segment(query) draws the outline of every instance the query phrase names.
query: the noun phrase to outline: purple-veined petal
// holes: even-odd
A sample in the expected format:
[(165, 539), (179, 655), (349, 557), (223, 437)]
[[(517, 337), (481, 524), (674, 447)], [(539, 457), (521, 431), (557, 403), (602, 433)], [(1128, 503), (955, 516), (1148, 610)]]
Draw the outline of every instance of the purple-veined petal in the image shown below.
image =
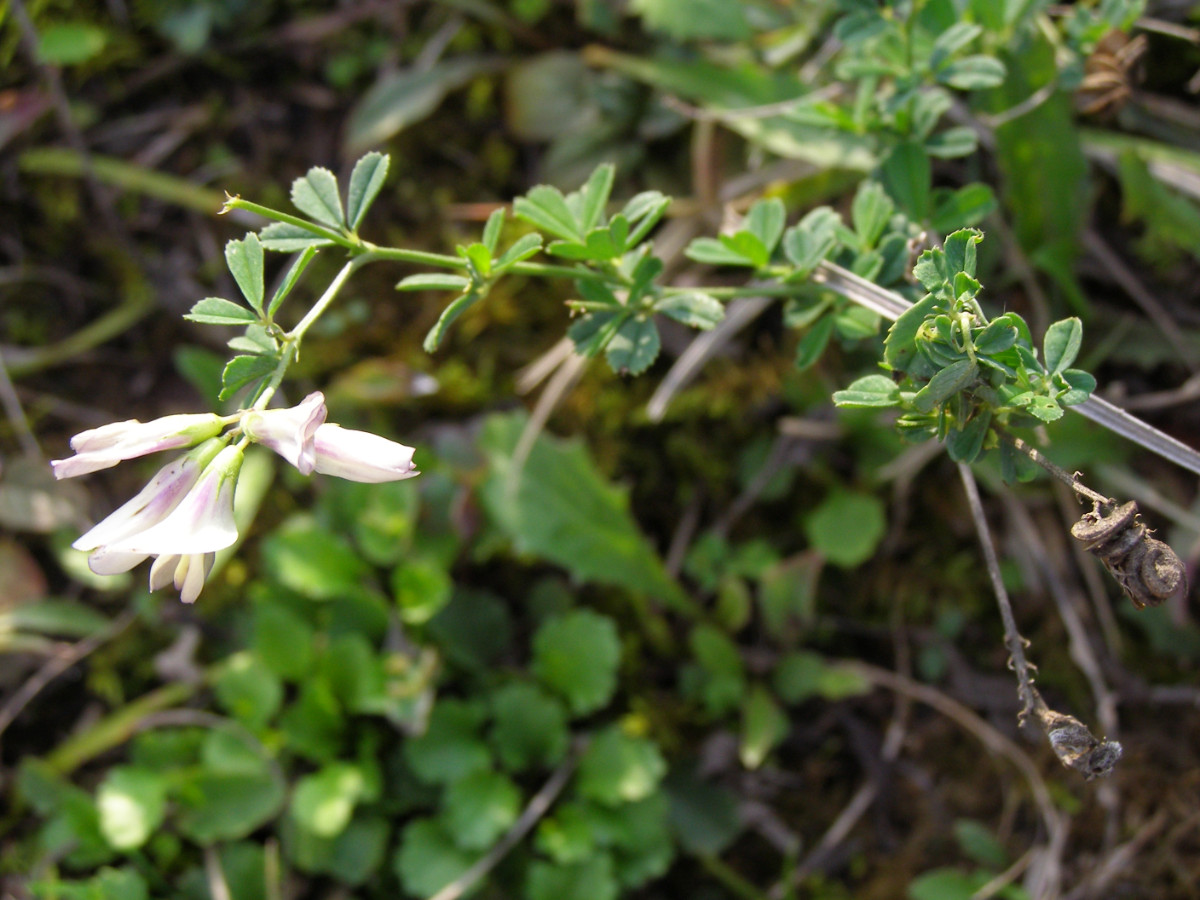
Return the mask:
[(233, 494), (243, 455), (239, 446), (227, 446), (206, 466), (196, 483), (171, 512), (155, 525), (112, 544), (111, 549), (119, 552), (158, 555), (181, 555), (209, 553), (234, 544), (238, 535), (233, 514)]
[(83, 432), (72, 438), (71, 445), (76, 455), (67, 459), (51, 461), (51, 466), (57, 479), (75, 477), (114, 466), (122, 461), (164, 450), (190, 446), (216, 436), (226, 426), (228, 419), (214, 414), (184, 414), (162, 417), (143, 424), (136, 419), (110, 424)]
[(412, 461), (414, 449), (371, 433), (343, 428), (334, 424), (323, 424), (316, 430), (315, 441), (316, 456), (315, 469), (318, 473), (339, 477), (356, 482), (377, 483), (399, 480), (419, 474)]
[(323, 394), (315, 392), (306, 397), (299, 405), (285, 409), (251, 410), (243, 415), (240, 425), (243, 432), (254, 441), (261, 443), (278, 453), (305, 475), (311, 475), (315, 467), (315, 432), (324, 422), (327, 414)]
[(71, 544), (76, 549), (90, 551), (127, 538), (157, 524), (173, 510), (196, 483), (205, 467), (218, 453), (223, 445), (223, 441), (213, 439), (160, 469), (140, 492)]

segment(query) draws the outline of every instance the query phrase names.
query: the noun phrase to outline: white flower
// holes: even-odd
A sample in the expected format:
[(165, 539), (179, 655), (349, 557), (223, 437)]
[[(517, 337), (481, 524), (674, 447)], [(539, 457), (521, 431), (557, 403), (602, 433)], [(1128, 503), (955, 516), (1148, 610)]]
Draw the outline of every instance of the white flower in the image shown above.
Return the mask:
[(211, 439), (186, 455), (163, 467), (137, 495), (76, 540), (72, 545), (76, 549), (90, 552), (89, 565), (96, 574), (116, 574), (133, 568), (148, 556), (144, 553), (112, 553), (110, 546), (156, 525), (175, 509), (200, 478), (201, 473), (223, 447), (223, 441)]
[(226, 446), (220, 439), (211, 439), (184, 457), (163, 468), (139, 494), (73, 543), (74, 548), (89, 551), (89, 566), (95, 573), (105, 575), (128, 571), (152, 555), (156, 558), (150, 573), (150, 590), (157, 590), (173, 582), (186, 603), (196, 600), (213, 565), (216, 551), (232, 545), (239, 537), (233, 515), (234, 488), (244, 455), (241, 446)]
[(315, 466), (315, 432), (324, 422), (327, 414), (323, 394), (315, 391), (296, 406), (285, 409), (251, 410), (244, 414), (240, 423), (241, 430), (253, 440), (263, 444), (278, 453), (305, 475), (311, 475)]
[(207, 465), (194, 485), (177, 505), (164, 517), (149, 528), (127, 536), (109, 545), (109, 551), (159, 556), (202, 554), (220, 550), (233, 544), (238, 536), (233, 514), (234, 489), (243, 458), (243, 449), (238, 446), (225, 446)]
[(418, 475), (412, 460), (415, 449), (367, 432), (345, 429), (335, 424), (322, 424), (315, 431), (315, 472), (332, 475), (356, 482), (376, 483), (400, 480)]
[(150, 591), (156, 591), (172, 583), (180, 593), (182, 601), (189, 604), (195, 602), (213, 566), (216, 555), (214, 551), (202, 554), (170, 555), (159, 556), (152, 565), (150, 573)]
[(83, 432), (72, 438), (70, 444), (76, 456), (51, 462), (55, 476), (60, 479), (74, 477), (114, 466), (122, 461), (160, 451), (195, 445), (220, 433), (229, 420), (215, 413), (170, 415), (143, 424), (135, 419), (110, 424)]

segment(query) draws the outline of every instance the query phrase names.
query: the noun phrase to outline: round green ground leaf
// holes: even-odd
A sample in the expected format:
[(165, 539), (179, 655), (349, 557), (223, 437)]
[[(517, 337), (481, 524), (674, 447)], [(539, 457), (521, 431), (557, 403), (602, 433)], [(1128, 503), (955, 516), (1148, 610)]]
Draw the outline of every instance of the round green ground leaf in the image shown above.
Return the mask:
[(609, 806), (641, 800), (653, 792), (665, 773), (666, 764), (656, 745), (650, 740), (625, 734), (618, 726), (611, 726), (595, 736), (582, 757), (578, 773), (577, 790), (581, 796)]
[(302, 617), (281, 603), (265, 601), (256, 605), (253, 615), (253, 645), (256, 655), (274, 672), (283, 678), (298, 679), (307, 673), (311, 665), (314, 630)]
[(580, 863), (565, 865), (536, 861), (530, 867), (525, 894), (526, 900), (613, 900), (618, 896), (618, 886), (613, 874), (612, 858), (604, 854), (598, 854)]
[(886, 526), (885, 509), (882, 501), (872, 495), (839, 491), (832, 494), (803, 521), (803, 528), (809, 542), (832, 563), (848, 568), (857, 566), (871, 557), (884, 534)]
[(341, 833), (349, 823), (355, 807), (364, 790), (364, 778), (358, 767), (344, 763), (335, 763), (302, 778), (296, 783), (291, 802), (291, 814), (304, 829), (320, 837), (331, 838)]
[(422, 781), (433, 784), (451, 783), (479, 769), (490, 769), (492, 762), (487, 746), (478, 736), (484, 715), (477, 706), (454, 700), (439, 700), (433, 709), (426, 732), (406, 742), (404, 752), (414, 774)]
[(97, 791), (97, 806), (100, 828), (109, 844), (116, 849), (127, 850), (139, 847), (157, 830), (164, 818), (167, 785), (164, 776), (152, 770), (132, 767), (118, 767), (110, 770)]
[(589, 610), (577, 610), (549, 620), (541, 626), (533, 640), (532, 670), (541, 681), (564, 698), (575, 715), (587, 714), (603, 707), (609, 702), (615, 689), (620, 650), (617, 628), (611, 619)]
[(417, 819), (409, 823), (404, 829), (400, 847), (393, 860), (393, 867), (408, 894), (419, 897), (430, 897), (463, 874), (475, 862), (476, 856), (457, 847), (441, 823), (430, 819)]
[(455, 843), (465, 850), (483, 850), (493, 844), (512, 824), (520, 810), (521, 792), (506, 776), (487, 770), (479, 770), (449, 785), (445, 795), (443, 807), (443, 820)]
[(564, 755), (569, 740), (566, 711), (560, 702), (533, 684), (514, 683), (505, 686), (494, 695), (492, 702), (494, 721), (491, 734), (491, 742), (504, 766), (513, 771), (520, 771), (535, 766), (549, 767), (557, 763)]
[(180, 794), (179, 828), (187, 836), (201, 845), (239, 839), (250, 834), (278, 814), (285, 800), (284, 786), (268, 771), (225, 773), (201, 771), (183, 785)]
[(278, 676), (257, 656), (244, 651), (229, 658), (216, 675), (214, 687), (218, 702), (230, 715), (252, 728), (262, 727), (277, 713), (283, 698), (283, 686)]

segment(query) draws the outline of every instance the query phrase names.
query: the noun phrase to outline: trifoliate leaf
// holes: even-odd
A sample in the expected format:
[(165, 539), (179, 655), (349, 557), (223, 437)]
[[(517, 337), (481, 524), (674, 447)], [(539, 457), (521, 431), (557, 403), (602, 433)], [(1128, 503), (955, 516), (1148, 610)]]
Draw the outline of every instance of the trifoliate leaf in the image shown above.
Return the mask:
[(647, 738), (631, 736), (622, 731), (618, 726), (609, 726), (594, 737), (581, 759), (577, 779), (577, 790), (581, 796), (607, 806), (615, 806), (640, 800), (650, 795), (657, 787), (666, 771), (666, 764), (656, 744)]
[(294, 205), (312, 219), (335, 229), (344, 228), (345, 220), (336, 178), (332, 172), (322, 167), (313, 167), (302, 177), (294, 180), (291, 191), (291, 198)]
[(532, 641), (533, 657), (531, 668), (535, 675), (546, 685), (564, 698), (573, 714), (580, 715), (592, 712), (608, 704), (616, 687), (617, 668), (620, 657), (620, 644), (616, 627), (611, 619), (586, 609), (580, 609), (549, 619), (539, 628)]
[(940, 232), (945, 233), (977, 224), (997, 208), (998, 202), (992, 189), (986, 185), (977, 183), (968, 185), (947, 194), (935, 194), (936, 205), (931, 214), (931, 225)]
[(495, 209), (489, 216), (482, 232), (481, 241), (493, 255), (497, 247), (500, 235), (507, 216), (506, 209), (502, 206)]

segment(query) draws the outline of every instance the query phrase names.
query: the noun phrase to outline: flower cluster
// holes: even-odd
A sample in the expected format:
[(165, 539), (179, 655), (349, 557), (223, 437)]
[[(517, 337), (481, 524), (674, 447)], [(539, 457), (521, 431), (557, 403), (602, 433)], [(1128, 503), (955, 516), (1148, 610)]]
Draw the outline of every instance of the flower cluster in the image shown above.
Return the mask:
[(110, 467), (122, 461), (166, 449), (192, 447), (188, 453), (161, 468), (141, 492), (75, 541), (73, 547), (87, 552), (90, 569), (105, 576), (128, 571), (150, 557), (154, 557), (149, 579), (152, 592), (173, 583), (184, 602), (194, 603), (212, 569), (217, 552), (234, 544), (239, 536), (234, 518), (234, 491), (247, 442), (259, 442), (277, 452), (306, 476), (315, 472), (368, 483), (399, 480), (419, 474), (412, 463), (414, 449), (369, 433), (347, 429), (325, 422), (327, 413), (323, 396), (317, 391), (293, 408), (244, 411), (225, 417), (209, 414), (167, 416), (147, 423), (130, 420), (83, 432), (70, 441), (75, 456), (50, 463), (57, 478), (69, 478)]

